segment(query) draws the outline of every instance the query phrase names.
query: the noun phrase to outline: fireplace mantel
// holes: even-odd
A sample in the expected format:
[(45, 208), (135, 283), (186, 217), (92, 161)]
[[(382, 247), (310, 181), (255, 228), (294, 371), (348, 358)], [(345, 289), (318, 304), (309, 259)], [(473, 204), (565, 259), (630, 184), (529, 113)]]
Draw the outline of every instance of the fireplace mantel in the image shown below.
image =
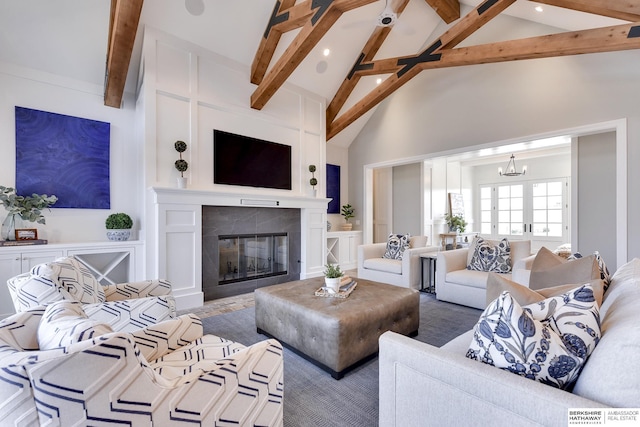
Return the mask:
[(324, 198), (314, 198), (299, 196), (252, 193), (229, 192), (153, 187), (150, 189), (154, 195), (154, 201), (156, 204), (169, 203), (178, 203), (195, 204), (207, 206), (256, 206), (281, 208), (320, 209), (327, 210), (327, 205), (330, 199)]
[(152, 187), (148, 189), (147, 221), (145, 225), (147, 264), (147, 277), (165, 278), (171, 282), (178, 309), (184, 309), (202, 306), (204, 299), (202, 285), (202, 206), (262, 207), (275, 208), (296, 208), (301, 210), (301, 279), (321, 276), (326, 258), (326, 242), (327, 205), (330, 199), (288, 195), (269, 194), (267, 189), (261, 193), (251, 192), (230, 192)]

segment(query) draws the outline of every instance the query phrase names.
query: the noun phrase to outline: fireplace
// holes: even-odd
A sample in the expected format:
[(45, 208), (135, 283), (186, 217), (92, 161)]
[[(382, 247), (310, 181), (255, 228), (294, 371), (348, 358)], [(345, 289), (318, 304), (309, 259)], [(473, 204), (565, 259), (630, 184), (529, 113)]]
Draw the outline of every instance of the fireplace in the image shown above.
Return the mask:
[(218, 284), (221, 285), (243, 281), (287, 274), (288, 262), (288, 237), (286, 233), (279, 233), (275, 234), (261, 234), (223, 235), (219, 236), (219, 271)]
[(202, 270), (204, 299), (208, 300), (248, 293), (261, 287), (300, 279), (301, 229), (300, 209), (287, 208), (218, 206), (202, 206)]

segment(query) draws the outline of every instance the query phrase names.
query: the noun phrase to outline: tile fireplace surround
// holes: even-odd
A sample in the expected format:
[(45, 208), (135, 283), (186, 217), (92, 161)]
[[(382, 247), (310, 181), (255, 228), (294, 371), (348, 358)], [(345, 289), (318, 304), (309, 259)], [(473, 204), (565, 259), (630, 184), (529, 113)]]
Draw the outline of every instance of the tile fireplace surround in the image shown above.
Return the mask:
[[(329, 199), (322, 198), (270, 195), (250, 193), (239, 193), (163, 188), (154, 187), (149, 189), (147, 201), (148, 220), (144, 230), (146, 237), (146, 277), (163, 277), (171, 281), (178, 310), (203, 306), (205, 291), (204, 283), (209, 283), (203, 275), (203, 256), (207, 257), (207, 252), (203, 250), (203, 207), (223, 207), (281, 209), (283, 214), (274, 217), (288, 216), (284, 213), (290, 210), (299, 210), (299, 252), (299, 275), (300, 279), (321, 276), (326, 258), (326, 210)], [(229, 234), (237, 232), (233, 230), (220, 233)], [(292, 251), (298, 249), (292, 246)]]

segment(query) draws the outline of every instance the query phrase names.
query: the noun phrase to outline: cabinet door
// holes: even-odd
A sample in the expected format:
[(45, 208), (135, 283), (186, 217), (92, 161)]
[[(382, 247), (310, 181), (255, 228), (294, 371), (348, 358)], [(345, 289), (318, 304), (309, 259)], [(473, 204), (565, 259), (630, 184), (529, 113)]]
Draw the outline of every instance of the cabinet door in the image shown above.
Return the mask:
[(26, 253), (14, 252), (9, 252), (0, 254), (0, 318), (4, 318), (16, 312), (15, 311), (7, 285), (7, 280), (24, 272), (28, 272), (30, 268), (40, 263), (51, 261), (63, 255), (61, 251), (35, 251)]

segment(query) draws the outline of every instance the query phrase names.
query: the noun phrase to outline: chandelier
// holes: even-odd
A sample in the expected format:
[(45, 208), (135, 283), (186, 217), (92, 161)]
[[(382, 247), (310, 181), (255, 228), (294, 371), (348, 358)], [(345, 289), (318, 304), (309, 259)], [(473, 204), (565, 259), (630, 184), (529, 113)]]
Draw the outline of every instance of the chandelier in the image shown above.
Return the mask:
[(526, 174), (527, 169), (527, 165), (523, 166), (521, 173), (517, 171), (515, 163), (515, 156), (512, 154), (509, 161), (505, 172), (502, 171), (504, 170), (500, 167), (498, 170), (500, 176), (518, 176)]

